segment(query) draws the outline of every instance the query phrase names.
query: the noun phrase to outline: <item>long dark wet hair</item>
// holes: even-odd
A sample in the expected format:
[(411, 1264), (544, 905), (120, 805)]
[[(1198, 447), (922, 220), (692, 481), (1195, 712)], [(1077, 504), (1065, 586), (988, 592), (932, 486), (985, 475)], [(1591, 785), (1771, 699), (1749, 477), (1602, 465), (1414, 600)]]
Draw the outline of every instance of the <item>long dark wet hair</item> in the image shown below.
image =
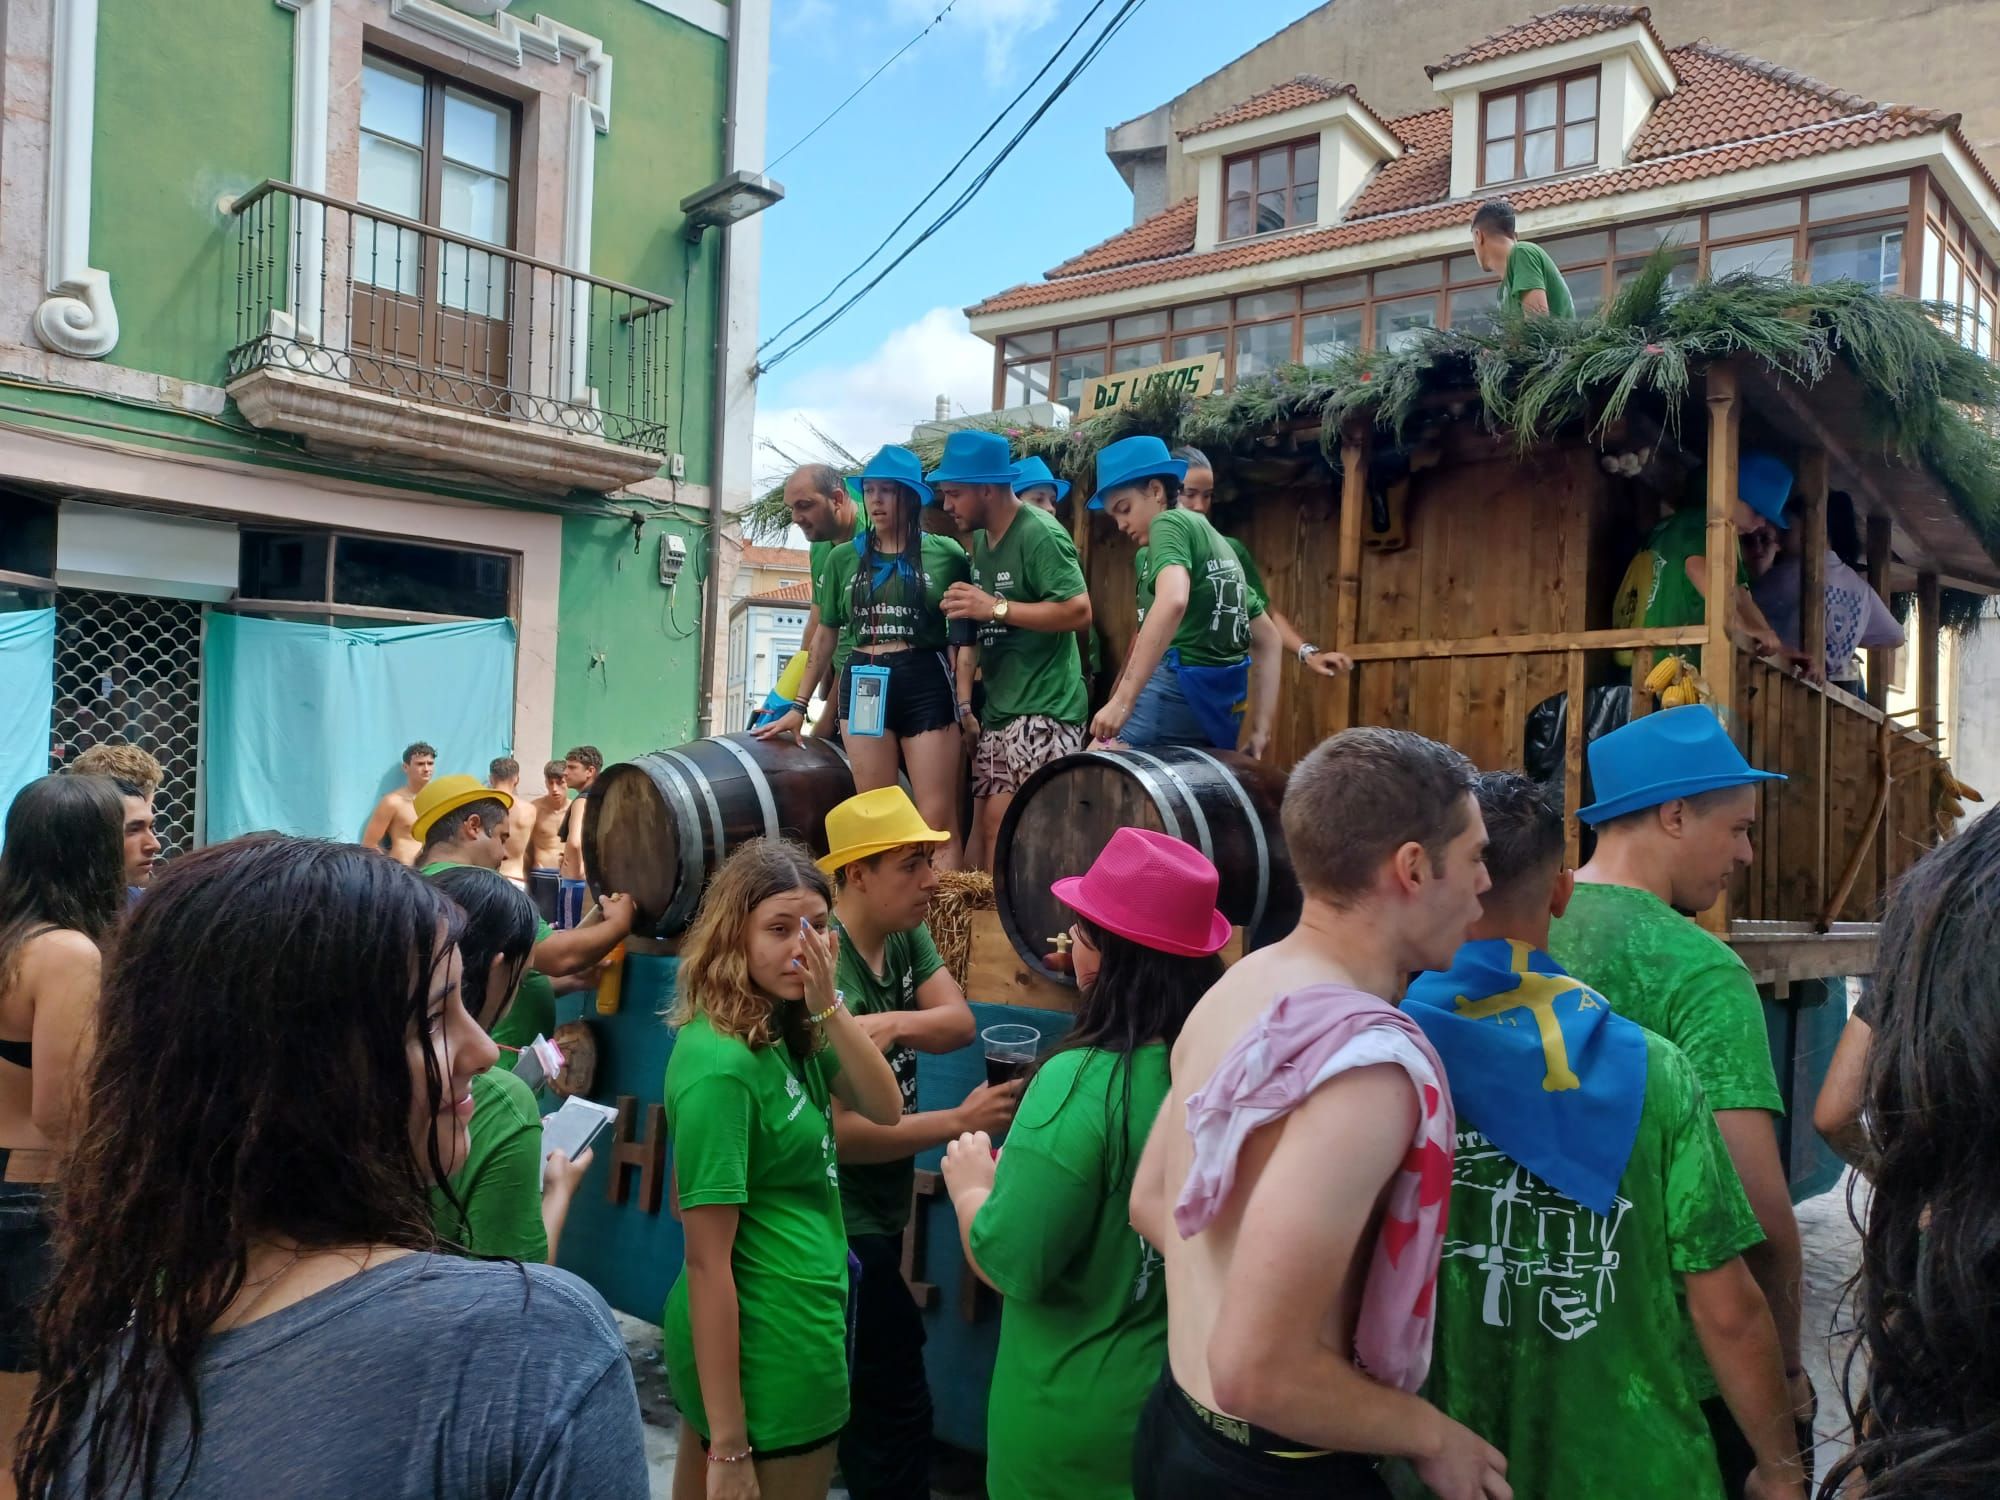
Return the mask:
[(1988, 816), (1922, 859), (1897, 886), (1881, 927), (1875, 982), (1878, 1012), (1868, 1064), (1864, 1112), (1875, 1176), (1862, 1233), (1863, 1264), (1851, 1290), (1860, 1338), (1845, 1370), (1848, 1405), (1861, 1438), (1856, 1449), (1832, 1468), (1819, 1493), (1830, 1498), (1858, 1471), (1870, 1500), (1943, 1500), (2000, 1495), (2000, 1088), (2000, 1010), (1994, 1006), (1994, 974), (2000, 967), (2000, 819)]
[[(457, 944), (462, 961), (461, 994), (466, 1009), (490, 1033), (505, 1015), (504, 1008), (489, 1019), (484, 1012), (495, 999), (511, 1002), (526, 972), (539, 927), (539, 917), (532, 901), (521, 889), (495, 871), (471, 866), (452, 866), (426, 879), (455, 903), (464, 914), (464, 925)], [(488, 992), (488, 983), (495, 957), (505, 960), (496, 994)]]
[[(203, 1426), (195, 1369), (210, 1329), (242, 1289), (252, 1239), (283, 1236), (308, 1249), (341, 1246), (435, 1247), (428, 1187), (445, 1176), (434, 1136), (426, 1132), (427, 1163), (412, 1155), (410, 1038), (428, 1034), (432, 986), (459, 933), (458, 910), (409, 868), (358, 846), (259, 834), (189, 853), (169, 865), (129, 917), (104, 980), (84, 1119), (53, 1215), (54, 1268), (39, 1318), (40, 1380), (13, 1469), (22, 1495), (36, 1499), (158, 1493), (163, 1462), (192, 1466)], [(446, 1084), (430, 1046), (423, 1047), (426, 1114), (444, 1106)], [(184, 1408), (188, 1443), (173, 1441)]]
[(6, 814), (4, 845), (0, 845), (0, 992), (5, 990), (20, 950), (31, 937), (50, 928), (79, 931), (102, 947), (126, 902), (123, 841), (124, 809), (118, 786), (104, 777), (51, 775), (28, 784), (18, 792)]
[[(1143, 1045), (1162, 1040), (1170, 1051), (1196, 1003), (1222, 976), (1224, 966), (1218, 955), (1191, 957), (1168, 954), (1102, 928), (1078, 913), (1075, 923), (1100, 954), (1100, 967), (1090, 987), (1081, 989), (1072, 1027), (1060, 1043), (1038, 1061), (1029, 1078), (1056, 1055), (1089, 1047), (1115, 1055), (1116, 1102), (1107, 1118), (1107, 1138), (1111, 1148), (1107, 1177), (1113, 1183), (1123, 1182), (1134, 1163), (1126, 1162), (1124, 1145), (1131, 1128), (1132, 1057)], [(1151, 1121), (1136, 1122), (1142, 1138)]]
[[(880, 606), (909, 605), (921, 613), (928, 603), (929, 581), (922, 548), (924, 537), (921, 497), (908, 485), (894, 481), (877, 481), (892, 483), (897, 495), (896, 513), (902, 527), (902, 547), (899, 554), (880, 554), (877, 549), (878, 537), (873, 527), (857, 533), (859, 557), (850, 597), (850, 614), (855, 621), (872, 621), (872, 612)], [(879, 588), (876, 582), (878, 556), (884, 558), (889, 572)]]

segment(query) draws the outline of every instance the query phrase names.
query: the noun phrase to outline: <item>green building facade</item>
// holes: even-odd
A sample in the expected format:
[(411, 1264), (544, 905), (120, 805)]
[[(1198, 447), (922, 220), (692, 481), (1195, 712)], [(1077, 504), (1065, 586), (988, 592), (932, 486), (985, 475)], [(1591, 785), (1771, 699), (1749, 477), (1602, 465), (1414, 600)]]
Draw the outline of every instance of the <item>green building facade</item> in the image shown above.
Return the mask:
[[(684, 215), (681, 201), (761, 159), (770, 0), (5, 0), (0, 158), (10, 190), (0, 233), (0, 610), (55, 609), (50, 765), (106, 737), (145, 743), (169, 768), (160, 808), (171, 849), (239, 830), (207, 819), (221, 760), (207, 733), (226, 684), (205, 649), (217, 611), (390, 641), (404, 628), (505, 620), (515, 677), (500, 716), (452, 754), (515, 754), (533, 788), (542, 759), (587, 741), (615, 759), (697, 734), (712, 500), (748, 493), (747, 331), (754, 329), (758, 221)], [(348, 732), (310, 691), (270, 706), (294, 736)], [(421, 695), (378, 732), (434, 738)]]

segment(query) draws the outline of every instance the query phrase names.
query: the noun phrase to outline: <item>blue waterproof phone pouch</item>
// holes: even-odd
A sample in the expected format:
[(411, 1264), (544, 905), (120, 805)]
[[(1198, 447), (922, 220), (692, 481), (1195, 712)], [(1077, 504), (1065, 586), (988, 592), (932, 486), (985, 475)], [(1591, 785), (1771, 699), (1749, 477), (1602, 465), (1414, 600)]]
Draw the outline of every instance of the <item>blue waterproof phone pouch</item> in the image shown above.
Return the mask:
[(868, 737), (881, 737), (885, 731), (890, 672), (888, 668), (850, 664), (849, 669), (849, 698), (842, 733)]

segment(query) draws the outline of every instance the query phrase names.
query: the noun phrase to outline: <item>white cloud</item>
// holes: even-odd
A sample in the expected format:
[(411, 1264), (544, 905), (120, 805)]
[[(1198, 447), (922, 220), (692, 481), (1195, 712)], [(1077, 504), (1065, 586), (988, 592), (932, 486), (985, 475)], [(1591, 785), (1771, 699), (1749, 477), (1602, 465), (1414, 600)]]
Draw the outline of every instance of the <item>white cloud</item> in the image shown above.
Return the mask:
[[(962, 24), (970, 27), (982, 43), (987, 81), (995, 84), (1008, 74), (1015, 44), (1049, 23), (1055, 16), (1058, 0), (959, 0), (945, 24)], [(896, 0), (895, 9), (900, 16), (920, 23), (929, 21), (941, 7), (941, 0)]]
[(759, 489), (782, 478), (786, 462), (769, 444), (805, 463), (831, 458), (815, 429), (861, 458), (883, 444), (907, 442), (913, 425), (933, 419), (940, 394), (949, 401), (953, 414), (991, 410), (993, 355), (991, 346), (971, 333), (962, 312), (941, 306), (890, 333), (875, 350), (853, 363), (812, 368), (761, 392), (755, 427), (757, 446), (755, 469)]

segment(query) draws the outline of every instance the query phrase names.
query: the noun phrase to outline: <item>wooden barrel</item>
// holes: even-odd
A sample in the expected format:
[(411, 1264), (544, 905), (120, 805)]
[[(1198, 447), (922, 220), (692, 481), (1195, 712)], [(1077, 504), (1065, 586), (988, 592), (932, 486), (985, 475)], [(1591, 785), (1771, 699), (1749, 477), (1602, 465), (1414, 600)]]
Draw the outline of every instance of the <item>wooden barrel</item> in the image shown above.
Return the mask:
[(731, 734), (657, 751), (603, 769), (588, 802), (583, 837), (585, 863), (595, 890), (630, 893), (636, 905), (634, 932), (659, 938), (678, 937), (692, 921), (709, 876), (737, 846), (759, 836), (784, 836), (825, 854), (825, 814), (855, 792), (846, 757), (838, 747), (818, 739), (760, 741), (747, 734)]
[(1049, 891), (1055, 879), (1083, 873), (1121, 825), (1153, 829), (1194, 845), (1217, 866), (1220, 876), (1219, 907), (1232, 923), (1245, 929), (1245, 950), (1274, 941), (1295, 926), (1302, 902), (1278, 819), (1286, 778), (1272, 767), (1236, 753), (1162, 746), (1151, 750), (1091, 750), (1059, 759), (1034, 772), (1011, 802), (997, 836), (995, 859), (996, 897), (1001, 923), (1015, 951), (1034, 971), (1058, 983), (1073, 983), (1071, 977), (1047, 966), (1051, 936), (1066, 931), (1073, 917)]

